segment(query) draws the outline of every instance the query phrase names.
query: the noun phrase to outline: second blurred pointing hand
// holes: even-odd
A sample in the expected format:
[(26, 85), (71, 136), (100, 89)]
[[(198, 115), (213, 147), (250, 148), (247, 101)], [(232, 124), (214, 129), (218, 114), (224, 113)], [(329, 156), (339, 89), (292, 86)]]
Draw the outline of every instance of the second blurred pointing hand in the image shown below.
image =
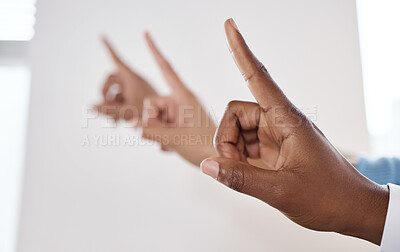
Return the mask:
[(206, 157), (216, 155), (213, 145), (213, 138), (216, 128), (214, 122), (193, 93), (186, 87), (170, 64), (164, 57), (155, 45), (149, 34), (146, 32), (146, 41), (171, 91), (170, 95), (166, 96), (162, 96), (154, 95), (146, 98), (144, 105), (143, 120), (143, 137), (149, 139), (154, 140), (159, 142), (164, 150), (171, 150), (176, 152), (190, 162), (197, 165)]
[(109, 75), (102, 88), (103, 102), (95, 107), (100, 113), (113, 117), (116, 121), (120, 119), (131, 121), (136, 125), (142, 127), (142, 131), (143, 137), (160, 143), (162, 150), (170, 151), (174, 151), (188, 161), (198, 166), (202, 160), (207, 157), (216, 155), (212, 142), (216, 127), (213, 121), (196, 97), (185, 85), (171, 66), (158, 49), (148, 33), (145, 36), (147, 44), (159, 67), (165, 80), (170, 88), (171, 94), (167, 96), (160, 96), (150, 84), (137, 73), (132, 70), (124, 63), (111, 46), (107, 39), (104, 38), (103, 41), (109, 52), (115, 64), (116, 68), (115, 72)]

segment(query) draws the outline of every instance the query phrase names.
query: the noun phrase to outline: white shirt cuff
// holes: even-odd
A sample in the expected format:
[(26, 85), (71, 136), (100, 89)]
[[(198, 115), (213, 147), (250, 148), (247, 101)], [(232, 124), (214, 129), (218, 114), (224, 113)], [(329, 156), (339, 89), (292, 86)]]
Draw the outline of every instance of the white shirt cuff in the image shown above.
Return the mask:
[(400, 187), (392, 184), (388, 184), (389, 192), (390, 196), (389, 202), (383, 234), (381, 244), (381, 252), (387, 252), (400, 251)]

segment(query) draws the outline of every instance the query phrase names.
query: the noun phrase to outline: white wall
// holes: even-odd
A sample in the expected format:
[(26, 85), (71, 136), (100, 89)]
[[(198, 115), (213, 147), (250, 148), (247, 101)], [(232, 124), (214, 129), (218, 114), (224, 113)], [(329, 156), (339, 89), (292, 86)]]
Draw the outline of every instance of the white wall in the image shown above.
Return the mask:
[(22, 177), (24, 165), (25, 149), (26, 129), (28, 114), (30, 79), (30, 69), (21, 63), (21, 65), (0, 65), (0, 81), (2, 88), (6, 92), (0, 92), (0, 113), (6, 120), (1, 122), (0, 127), (0, 138), (3, 142), (0, 146), (0, 234), (0, 252), (11, 252), (15, 251), (17, 238), (17, 234), (22, 186)]
[(222, 22), (229, 17), (234, 17), (254, 51), (265, 64), (289, 97), (300, 107), (317, 107), (317, 122), (331, 140), (343, 149), (369, 151), (363, 103), (355, 2), (346, 0), (214, 1), (153, 0), (143, 1), (71, 0), (67, 1), (38, 0), (37, 33), (33, 41), (32, 56), (33, 74), (25, 180), (19, 240), (19, 252), (154, 251), (375, 251), (375, 247), (362, 241), (333, 234), (309, 231), (290, 222), (277, 211), (259, 201), (231, 191), (210, 179), (174, 155), (162, 153), (155, 146), (81, 146), (85, 136), (108, 135), (126, 136), (138, 133), (126, 128), (106, 129), (101, 127), (104, 119), (90, 120), (88, 128), (82, 128), (82, 112), (85, 107), (100, 99), (100, 84), (112, 66), (98, 39), (100, 33), (108, 34), (128, 61), (164, 92), (165, 85), (142, 39), (142, 31), (149, 28), (158, 43), (188, 84), (220, 118), (226, 103), (231, 99), (253, 100), (233, 62), (226, 47)]

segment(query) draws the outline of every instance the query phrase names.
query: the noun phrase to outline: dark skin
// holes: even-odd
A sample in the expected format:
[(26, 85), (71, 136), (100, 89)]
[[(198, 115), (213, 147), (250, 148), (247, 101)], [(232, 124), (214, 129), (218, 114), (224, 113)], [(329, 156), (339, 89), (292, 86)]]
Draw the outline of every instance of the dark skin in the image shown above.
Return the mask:
[[(334, 147), (314, 123), (313, 123), (291, 103), (271, 77), (266, 69), (251, 52), (233, 20), (229, 19), (225, 24), (226, 35), (231, 52), (257, 103), (234, 101), (229, 104), (217, 131), (214, 144), (219, 157), (205, 159), (201, 165), (202, 171), (234, 190), (257, 198), (277, 209), (294, 222), (309, 229), (320, 231), (331, 231), (360, 238), (379, 245), (381, 241), (389, 198), (389, 193), (387, 187), (377, 185), (360, 174)], [(263, 169), (248, 162), (249, 158), (262, 160), (264, 166), (270, 169)]]

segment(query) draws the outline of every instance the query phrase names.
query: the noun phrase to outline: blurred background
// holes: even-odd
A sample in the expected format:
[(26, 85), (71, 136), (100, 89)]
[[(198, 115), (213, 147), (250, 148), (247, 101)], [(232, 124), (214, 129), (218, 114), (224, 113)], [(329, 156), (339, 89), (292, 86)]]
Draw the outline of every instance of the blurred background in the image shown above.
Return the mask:
[(376, 246), (358, 239), (307, 230), (292, 223), (276, 210), (255, 199), (233, 192), (200, 173), (198, 169), (173, 154), (161, 152), (156, 144), (119, 144), (112, 139), (140, 136), (140, 132), (125, 125), (111, 126), (105, 117), (95, 117), (86, 111), (101, 98), (100, 86), (114, 66), (99, 40), (101, 34), (107, 35), (127, 62), (164, 93), (169, 92), (143, 40), (143, 31), (149, 30), (164, 53), (190, 88), (198, 95), (217, 121), (221, 118), (225, 105), (231, 100), (253, 100), (226, 47), (223, 25), (225, 19), (233, 16), (255, 53), (263, 62), (292, 101), (313, 119), (335, 145), (346, 152), (369, 156), (399, 156), (400, 150), (400, 116), (400, 78), (397, 73), (400, 54), (399, 16), (400, 4), (397, 0), (280, 0), (216, 1), (150, 0), (146, 1), (108, 0), (0, 0), (0, 108), (2, 117), (0, 127), (0, 252), (175, 251), (377, 251)]

